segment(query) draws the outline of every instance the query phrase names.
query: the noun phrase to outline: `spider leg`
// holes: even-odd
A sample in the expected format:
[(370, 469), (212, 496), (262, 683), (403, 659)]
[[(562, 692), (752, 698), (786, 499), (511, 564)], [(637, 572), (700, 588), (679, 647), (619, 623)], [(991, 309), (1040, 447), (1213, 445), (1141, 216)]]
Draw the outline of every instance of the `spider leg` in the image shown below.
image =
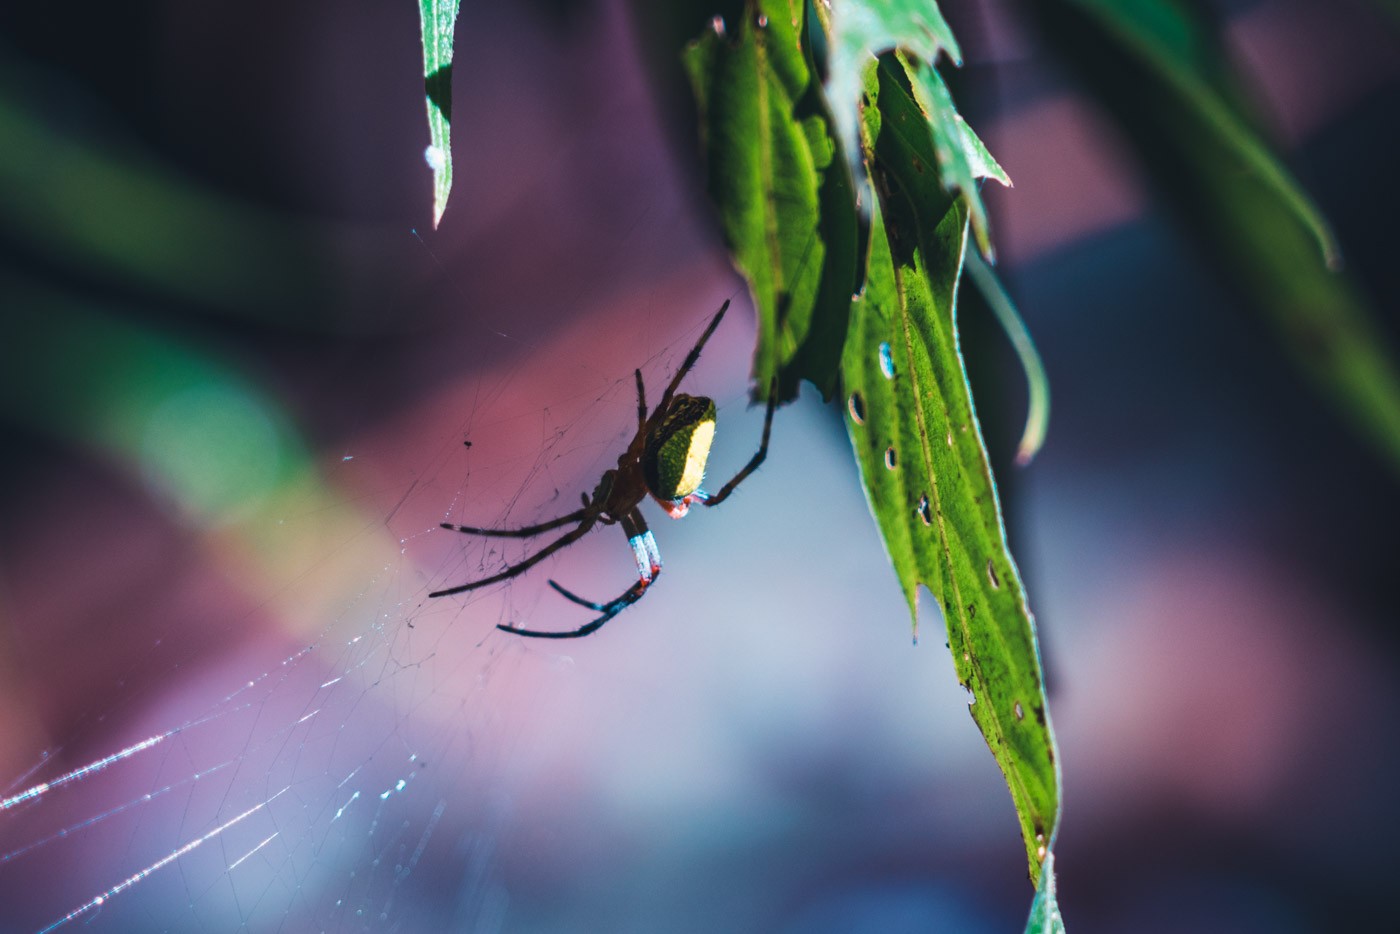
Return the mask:
[(639, 580), (620, 596), (606, 603), (585, 600), (551, 579), (549, 584), (566, 598), (602, 615), (575, 630), (550, 632), (522, 629), (501, 623), (497, 628), (503, 631), (528, 637), (561, 639), (583, 637), (595, 631), (626, 608), (639, 600), (661, 571), (661, 557), (653, 536), (639, 512), (634, 509), (621, 520), (637, 562)]
[(564, 597), (582, 606), (598, 612), (607, 612), (615, 606), (614, 613), (637, 601), (649, 586), (659, 575), (663, 564), (653, 534), (643, 525), (640, 532), (629, 537), (638, 569), (638, 582), (617, 598), (606, 603), (590, 601), (580, 597), (553, 580), (547, 582)]
[(703, 348), (714, 332), (728, 309), (730, 302), (726, 300), (709, 324), (672, 378), (663, 394), (656, 411), (661, 414), (667, 410), (677, 388), (684, 377), (697, 362)]
[(641, 369), (634, 370), (635, 374), (638, 403), (638, 425), (639, 433), (643, 433), (645, 430), (648, 413), (645, 396), (645, 389)]
[(593, 528), (597, 521), (596, 516), (586, 515), (578, 527), (562, 536), (524, 560), (498, 573), (479, 580), (454, 587), (430, 593), (430, 598), (452, 595), (480, 588), (515, 576), (529, 569), (555, 552), (581, 538)]
[(760, 446), (758, 450), (748, 463), (727, 483), (714, 494), (705, 494), (697, 492), (697, 500), (707, 506), (716, 506), (729, 496), (741, 483), (761, 465), (766, 456), (777, 398), (777, 382), (776, 378), (771, 382)]
[(499, 529), (476, 527), (446, 523), (440, 523), (441, 528), (461, 533), (495, 537), (530, 537), (559, 527), (584, 520), (589, 514), (587, 497), (585, 493), (585, 508), (543, 523), (512, 529)]
[(497, 628), (502, 631), (525, 637), (551, 639), (579, 638), (590, 634), (599, 628), (613, 616), (609, 615), (594, 621), (576, 630), (568, 631), (543, 631), (522, 629), (505, 624), (498, 624)]

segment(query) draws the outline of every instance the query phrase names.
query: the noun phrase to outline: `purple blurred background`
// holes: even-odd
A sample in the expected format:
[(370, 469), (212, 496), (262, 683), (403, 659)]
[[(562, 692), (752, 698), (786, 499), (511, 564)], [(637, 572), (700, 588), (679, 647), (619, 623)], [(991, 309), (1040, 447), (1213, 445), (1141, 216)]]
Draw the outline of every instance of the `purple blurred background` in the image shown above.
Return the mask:
[[(745, 407), (753, 318), (706, 209), (656, 40), (619, 4), (462, 9), (453, 101), (456, 187), (441, 229), (430, 233), (418, 24), (411, 4), (149, 3), (6, 9), (0, 22), (0, 299), (7, 320), (0, 548), (0, 932), (89, 924), (96, 930), (1021, 931), (1031, 895), (1010, 797), (956, 686), (936, 612), (924, 607), (918, 644), (866, 506), (838, 412), (811, 393), (778, 414), (769, 461), (723, 508), (676, 523), (649, 511), (667, 570), (643, 602), (579, 643), (530, 643), (495, 631), (498, 621), (567, 629), (584, 619), (544, 585), (547, 577), (597, 599), (624, 589), (633, 565), (620, 536), (604, 529), (537, 572), (469, 599), (426, 600), (427, 592), (487, 574), (519, 549), (437, 530), (439, 521), (518, 525), (570, 510), (627, 442), (635, 365), (659, 386), (725, 297), (737, 302), (687, 385), (721, 405), (712, 477), (728, 477), (754, 450), (762, 415)], [(1059, 892), (1071, 932), (1322, 932), (1386, 928), (1397, 696), (1395, 475), (1294, 372), (1264, 322), (1238, 310), (1151, 199), (1116, 137), (998, 1), (943, 3), (967, 55), (963, 109), (1017, 185), (987, 192), (1004, 274), (1045, 357), (1056, 400), (1047, 448), (1027, 470), (1008, 468), (1024, 409), (1023, 378), (994, 322), (968, 309), (962, 324), (1016, 554), (1039, 619), (1065, 778)], [(1368, 2), (1224, 3), (1229, 40), (1302, 179), (1336, 225), (1351, 268), (1394, 328), (1400, 37)]]

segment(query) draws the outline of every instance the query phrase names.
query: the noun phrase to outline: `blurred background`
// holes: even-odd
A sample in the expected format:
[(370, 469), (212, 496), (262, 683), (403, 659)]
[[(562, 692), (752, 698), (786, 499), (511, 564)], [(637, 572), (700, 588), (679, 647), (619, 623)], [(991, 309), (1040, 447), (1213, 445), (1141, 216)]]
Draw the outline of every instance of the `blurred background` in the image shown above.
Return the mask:
[[(413, 4), (153, 3), (14, 6), (0, 13), (0, 472), (0, 930), (792, 931), (1020, 932), (1032, 897), (1010, 798), (952, 674), (936, 610), (921, 613), (918, 645), (866, 505), (838, 412), (811, 392), (778, 413), (768, 463), (722, 508), (675, 523), (649, 511), (667, 570), (645, 599), (588, 640), (544, 644), (496, 632), (497, 622), (570, 629), (586, 619), (544, 585), (550, 576), (591, 598), (611, 597), (630, 583), (631, 554), (609, 528), (499, 589), (431, 601), (426, 593), (491, 573), (521, 548), (440, 531), (437, 523), (523, 524), (567, 512), (615, 460), (634, 425), (633, 366), (661, 385), (726, 297), (737, 303), (687, 384), (721, 406), (712, 477), (728, 477), (756, 447), (762, 416), (745, 405), (754, 319), (703, 200), (672, 38), (698, 35), (713, 9), (658, 18), (620, 3), (464, 5), (458, 27), (454, 107), (455, 191), (440, 229), (432, 232), (418, 24)], [(1397, 469), (1299, 374), (1267, 321), (1220, 271), (1213, 231), (1181, 224), (1126, 138), (1060, 66), (1021, 7), (999, 0), (942, 3), (964, 49), (958, 100), (1016, 186), (987, 192), (1002, 271), (1044, 355), (1055, 398), (1048, 446), (1026, 470), (1009, 465), (1024, 412), (1024, 380), (991, 315), (969, 298), (961, 324), (1016, 554), (1038, 617), (1065, 777), (1059, 895), (1071, 932), (1323, 932), (1384, 928), (1399, 706), (1394, 598)], [(1392, 213), (1400, 201), (1400, 23), (1383, 3), (1274, 0), (1209, 6), (1263, 124), (1336, 228), (1350, 275), (1393, 343), (1399, 292)]]

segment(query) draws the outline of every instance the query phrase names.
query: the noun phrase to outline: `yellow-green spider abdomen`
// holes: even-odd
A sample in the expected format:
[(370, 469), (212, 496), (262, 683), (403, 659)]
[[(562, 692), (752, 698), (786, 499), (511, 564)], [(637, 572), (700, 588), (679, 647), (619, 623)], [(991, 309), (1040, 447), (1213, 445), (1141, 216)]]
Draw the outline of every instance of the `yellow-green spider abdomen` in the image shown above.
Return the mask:
[(715, 431), (716, 411), (712, 398), (676, 394), (664, 419), (647, 440), (642, 457), (643, 475), (649, 490), (657, 499), (668, 502), (677, 501), (696, 492), (702, 481)]

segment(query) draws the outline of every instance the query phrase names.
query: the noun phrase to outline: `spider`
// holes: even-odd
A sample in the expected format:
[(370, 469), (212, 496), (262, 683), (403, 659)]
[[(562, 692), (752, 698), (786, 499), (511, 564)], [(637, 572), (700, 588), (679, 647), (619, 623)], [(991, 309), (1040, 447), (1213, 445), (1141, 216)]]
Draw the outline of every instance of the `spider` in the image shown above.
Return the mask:
[(661, 572), (662, 562), (658, 547), (640, 511), (640, 503), (649, 495), (675, 520), (684, 517), (692, 505), (717, 506), (765, 461), (776, 400), (776, 379), (770, 389), (760, 445), (751, 460), (715, 494), (700, 489), (716, 425), (716, 408), (711, 398), (675, 392), (682, 380), (697, 362), (705, 344), (718, 327), (730, 303), (725, 301), (670, 381), (655, 408), (648, 412), (641, 369), (635, 370), (638, 428), (615, 467), (605, 472), (591, 495), (582, 495), (582, 508), (543, 523), (512, 529), (493, 529), (441, 523), (443, 529), (465, 534), (526, 539), (576, 522), (576, 527), (523, 560), (491, 576), (428, 594), (432, 599), (478, 589), (522, 574), (550, 555), (581, 539), (596, 526), (621, 525), (635, 558), (639, 580), (611, 602), (586, 601), (553, 580), (547, 582), (565, 598), (602, 615), (572, 631), (535, 631), (499, 623), (498, 629), (521, 636), (558, 639), (588, 636), (642, 597)]

